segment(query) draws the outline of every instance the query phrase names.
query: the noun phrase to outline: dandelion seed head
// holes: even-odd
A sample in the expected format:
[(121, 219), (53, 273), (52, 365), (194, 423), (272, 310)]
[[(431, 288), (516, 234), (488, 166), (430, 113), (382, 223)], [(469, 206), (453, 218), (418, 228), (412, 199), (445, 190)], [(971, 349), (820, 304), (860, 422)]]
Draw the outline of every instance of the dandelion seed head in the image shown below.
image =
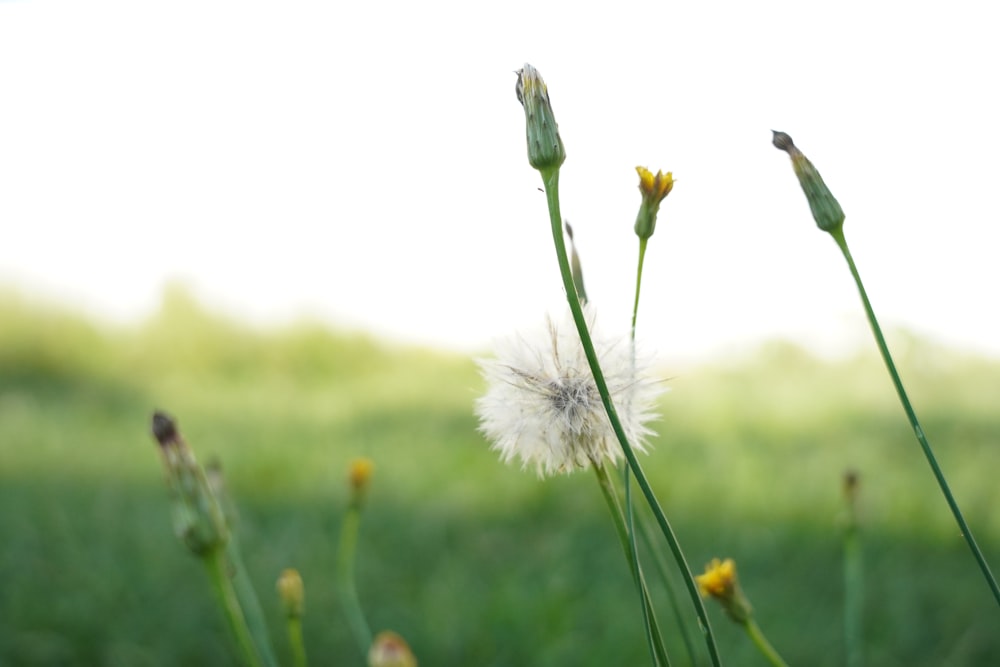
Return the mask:
[[(505, 463), (519, 458), (523, 467), (534, 467), (539, 476), (568, 472), (607, 460), (614, 462), (622, 458), (622, 450), (608, 418), (571, 316), (567, 314), (560, 324), (548, 317), (542, 329), (498, 341), (494, 358), (480, 361), (481, 370), (488, 384), (487, 393), (477, 401), (476, 411), (480, 419), (480, 428)], [(587, 305), (584, 312), (612, 399), (627, 437), (635, 450), (645, 452), (646, 438), (652, 434), (646, 424), (654, 417), (653, 408), (661, 390), (660, 385), (647, 375), (648, 361), (640, 356), (634, 356), (628, 339), (603, 339), (595, 331), (596, 316), (592, 306)]]

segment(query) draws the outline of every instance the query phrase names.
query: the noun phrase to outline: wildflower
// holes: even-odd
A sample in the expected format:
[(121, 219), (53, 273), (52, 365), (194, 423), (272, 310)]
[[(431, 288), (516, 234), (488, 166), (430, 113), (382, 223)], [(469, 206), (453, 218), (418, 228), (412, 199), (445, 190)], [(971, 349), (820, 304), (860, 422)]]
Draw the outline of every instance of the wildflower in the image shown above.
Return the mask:
[(536, 170), (558, 170), (566, 158), (565, 148), (559, 135), (558, 128), (551, 106), (546, 85), (536, 68), (526, 63), (522, 69), (517, 72), (516, 95), (524, 110), (526, 121), (526, 134), (529, 162)]
[(841, 230), (845, 218), (845, 214), (816, 169), (806, 157), (794, 144), (791, 137), (783, 132), (773, 131), (773, 146), (788, 153), (792, 161), (793, 169), (810, 206), (814, 219), (821, 230), (832, 233)]
[(749, 602), (744, 595), (739, 585), (736, 573), (735, 563), (732, 559), (720, 560), (716, 557), (706, 567), (705, 573), (695, 577), (697, 583), (703, 597), (712, 597), (719, 601), (727, 615), (737, 623), (746, 624), (750, 619), (752, 612)]
[(362, 457), (351, 460), (348, 478), (351, 488), (352, 502), (359, 504), (363, 501), (364, 497), (369, 486), (374, 469), (374, 464), (372, 460)]
[(646, 168), (637, 165), (636, 170), (640, 178), (639, 188), (642, 196), (642, 200), (635, 224), (635, 232), (642, 239), (648, 239), (655, 231), (656, 219), (661, 201), (671, 192), (674, 182), (671, 171), (664, 174), (659, 170), (655, 176)]
[[(505, 463), (520, 457), (523, 467), (534, 466), (540, 477), (573, 470), (608, 460), (618, 461), (624, 454), (611, 426), (572, 319), (568, 315), (561, 328), (549, 318), (542, 330), (529, 337), (521, 336), (499, 342), (496, 359), (480, 361), (481, 370), (488, 384), (487, 393), (476, 402), (481, 429)], [(656, 382), (645, 376), (646, 362), (635, 358), (632, 348), (626, 340), (602, 340), (595, 336), (595, 348), (626, 436), (634, 449), (645, 452), (644, 439), (652, 433), (645, 424), (653, 417), (652, 406), (661, 391)], [(584, 305), (584, 315), (592, 333), (596, 316), (590, 305)]]

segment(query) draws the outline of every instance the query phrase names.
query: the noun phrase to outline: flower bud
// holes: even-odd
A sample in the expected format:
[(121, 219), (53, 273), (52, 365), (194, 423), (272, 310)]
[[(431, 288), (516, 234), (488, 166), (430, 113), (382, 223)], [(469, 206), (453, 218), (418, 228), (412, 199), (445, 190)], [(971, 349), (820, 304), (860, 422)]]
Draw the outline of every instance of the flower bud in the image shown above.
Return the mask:
[(351, 489), (351, 498), (352, 504), (360, 505), (366, 494), (374, 469), (374, 464), (372, 460), (367, 458), (358, 458), (351, 461), (348, 477)]
[(527, 62), (522, 69), (517, 72), (516, 95), (524, 110), (526, 119), (526, 133), (529, 163), (536, 169), (541, 171), (558, 169), (564, 161), (566, 156), (564, 147), (558, 131), (558, 127), (549, 100), (547, 88), (539, 73)]
[(226, 546), (230, 533), (229, 526), (224, 512), (211, 488), (205, 473), (195, 459), (193, 453), (178, 431), (174, 420), (163, 412), (155, 412), (152, 421), (152, 432), (159, 444), (171, 500), (174, 529), (177, 536), (195, 555), (203, 556)]
[(368, 661), (369, 667), (417, 667), (417, 661), (405, 640), (399, 635), (390, 631), (383, 631), (376, 636), (368, 654)]
[(738, 583), (734, 561), (730, 559), (722, 561), (715, 557), (706, 567), (705, 573), (694, 577), (703, 597), (712, 597), (719, 601), (727, 615), (735, 622), (744, 625), (750, 620), (752, 613), (751, 605), (744, 595)]
[(645, 167), (637, 166), (636, 170), (640, 179), (639, 187), (642, 199), (635, 223), (635, 231), (640, 239), (648, 239), (654, 233), (658, 211), (662, 201), (671, 191), (674, 183), (671, 171), (664, 174), (659, 170), (655, 176)]
[(832, 233), (841, 229), (845, 218), (845, 214), (816, 169), (800, 150), (795, 146), (790, 136), (784, 132), (773, 131), (773, 146), (788, 153), (792, 161), (793, 168), (808, 201), (815, 221), (821, 230)]
[(282, 572), (277, 582), (277, 590), (287, 617), (292, 618), (302, 618), (304, 611), (304, 588), (302, 578), (297, 570), (290, 568)]

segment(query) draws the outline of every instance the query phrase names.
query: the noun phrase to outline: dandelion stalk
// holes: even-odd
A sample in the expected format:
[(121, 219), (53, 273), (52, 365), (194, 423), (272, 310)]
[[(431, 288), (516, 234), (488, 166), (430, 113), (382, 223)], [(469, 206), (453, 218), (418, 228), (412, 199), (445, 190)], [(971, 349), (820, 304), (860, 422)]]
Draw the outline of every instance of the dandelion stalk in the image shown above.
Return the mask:
[(617, 494), (603, 464), (593, 461), (593, 468), (597, 476), (600, 487), (611, 512), (622, 548), (641, 597), (643, 618), (646, 629), (648, 645), (654, 665), (660, 665), (667, 667), (671, 664), (662, 641), (662, 637), (648, 591), (637, 556), (629, 525), (632, 519), (630, 509), (627, 517), (623, 517)]
[(849, 249), (843, 230), (845, 216), (840, 206), (813, 165), (794, 144), (790, 136), (782, 132), (774, 132), (773, 144), (791, 156), (793, 168), (805, 194), (818, 227), (830, 234), (840, 249), (847, 263), (860, 295), (869, 324), (904, 411), (950, 509), (999, 606), (1000, 604), (1000, 589), (953, 495), (909, 400)]
[(610, 398), (610, 394), (592, 342), (574, 285), (563, 236), (558, 192), (559, 176), (558, 168), (540, 169), (546, 194), (554, 243), (567, 300), (589, 364), (610, 422), (638, 484), (655, 517), (658, 524), (684, 577), (685, 583), (703, 630), (705, 641), (713, 664), (717, 667), (721, 664), (710, 623), (692, 574), (676, 537), (656, 498), (625, 434), (616, 410)]
[(918, 420), (894, 363), (881, 329), (865, 290), (859, 273), (848, 247), (842, 228), (830, 232), (846, 260), (859, 292), (871, 329), (904, 411), (944, 497), (999, 606), (1000, 604), (1000, 588), (965, 519), (951, 491), (943, 472), (938, 463), (932, 448)]
[(341, 605), (362, 655), (367, 655), (372, 645), (373, 636), (360, 604), (355, 583), (355, 561), (363, 501), (373, 468), (371, 461), (364, 459), (359, 459), (352, 462), (349, 479), (351, 484), (351, 497), (342, 524), (337, 566), (337, 576)]
[(589, 366), (609, 421), (631, 469), (684, 576), (686, 585), (699, 618), (712, 663), (717, 667), (721, 664), (710, 623), (698, 590), (679, 544), (640, 466), (612, 400), (608, 385), (601, 368), (576, 289), (563, 235), (558, 189), (560, 167), (565, 160), (566, 154), (549, 100), (547, 87), (538, 72), (530, 64), (526, 64), (519, 73), (515, 93), (525, 112), (527, 149), (529, 164), (540, 172), (546, 194), (552, 233), (560, 271), (569, 307)]

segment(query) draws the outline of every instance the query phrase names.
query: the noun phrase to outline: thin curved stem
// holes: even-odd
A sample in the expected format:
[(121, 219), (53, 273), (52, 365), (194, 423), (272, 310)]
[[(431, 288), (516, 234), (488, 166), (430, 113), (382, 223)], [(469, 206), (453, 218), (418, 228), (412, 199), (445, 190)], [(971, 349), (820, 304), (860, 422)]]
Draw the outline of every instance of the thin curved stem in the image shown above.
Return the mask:
[(758, 649), (768, 660), (774, 667), (788, 667), (785, 662), (763, 634), (759, 627), (751, 617), (747, 621), (744, 626), (752, 641)]
[(712, 662), (715, 667), (720, 667), (721, 663), (711, 627), (701, 596), (677, 539), (655, 496), (626, 436), (613, 403), (575, 290), (563, 236), (558, 191), (558, 168), (541, 171), (546, 194), (554, 243), (568, 303), (581, 340), (582, 345), (608, 417), (630, 467), (643, 494), (655, 517), (660, 528), (683, 575), (687, 589), (698, 616)]
[(932, 471), (961, 531), (981, 570), (999, 606), (1000, 604), (1000, 589), (952, 493), (908, 398), (865, 290), (859, 273), (851, 255), (842, 228), (829, 232), (840, 248), (847, 262), (860, 294), (870, 326), (903, 408)]

